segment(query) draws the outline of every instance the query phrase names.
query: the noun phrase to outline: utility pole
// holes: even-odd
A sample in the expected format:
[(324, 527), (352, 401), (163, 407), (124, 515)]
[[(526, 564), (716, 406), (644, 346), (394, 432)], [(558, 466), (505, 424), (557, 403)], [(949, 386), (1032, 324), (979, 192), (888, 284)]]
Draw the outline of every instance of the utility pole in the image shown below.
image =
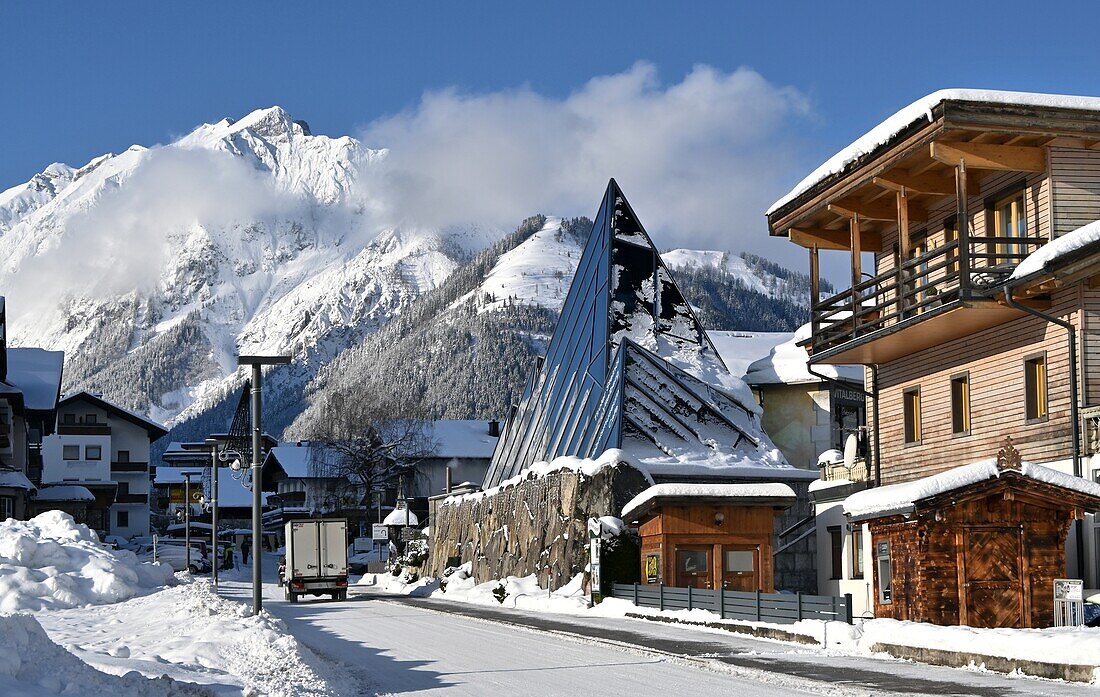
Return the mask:
[(262, 499), (262, 421), (261, 417), (262, 401), (262, 366), (267, 365), (290, 364), (290, 356), (248, 356), (240, 355), (238, 359), (238, 365), (250, 365), (252, 370), (251, 391), (252, 460), (251, 466), (252, 500), (253, 606), (254, 614), (259, 614), (262, 609), (262, 525), (261, 521)]
[(219, 567), (221, 556), (218, 541), (218, 497), (219, 493), (218, 474), (218, 439), (208, 438), (204, 441), (209, 447), (211, 455), (211, 497), (210, 504), (211, 508), (212, 544), (211, 558), (212, 564), (212, 577), (213, 585), (217, 590)]
[(189, 570), (191, 566), (190, 527), (190, 510), (191, 506), (190, 487), (190, 477), (201, 475), (201, 472), (186, 471), (181, 473), (185, 480), (185, 497), (184, 508), (185, 516), (184, 520), (185, 526), (185, 552), (186, 568)]

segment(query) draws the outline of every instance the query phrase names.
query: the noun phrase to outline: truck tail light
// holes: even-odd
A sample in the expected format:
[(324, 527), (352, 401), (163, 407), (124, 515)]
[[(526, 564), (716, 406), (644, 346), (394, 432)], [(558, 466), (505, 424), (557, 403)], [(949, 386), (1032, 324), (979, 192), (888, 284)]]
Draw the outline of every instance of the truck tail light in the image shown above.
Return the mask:
[(345, 587), (349, 584), (348, 583), (346, 579), (338, 579), (336, 582), (336, 586), (341, 587)]
[(304, 589), (305, 587), (305, 583), (301, 581), (295, 581), (297, 582), (292, 582), (292, 587), (296, 589)]

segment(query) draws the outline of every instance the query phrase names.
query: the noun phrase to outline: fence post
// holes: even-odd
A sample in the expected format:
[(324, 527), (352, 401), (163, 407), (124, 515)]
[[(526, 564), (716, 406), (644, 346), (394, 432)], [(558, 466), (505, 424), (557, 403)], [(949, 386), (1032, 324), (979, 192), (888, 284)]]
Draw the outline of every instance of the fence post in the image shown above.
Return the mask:
[(849, 624), (853, 624), (853, 601), (851, 593), (846, 593), (844, 596), (845, 622)]
[(689, 611), (693, 609), (692, 602), (693, 597), (692, 590), (692, 586), (688, 586), (687, 591), (687, 608)]
[(756, 621), (760, 623), (762, 615), (761, 606), (761, 592), (759, 588), (755, 591), (756, 609)]
[(633, 585), (633, 602), (635, 606), (639, 606), (639, 585), (636, 581)]
[(659, 586), (659, 608), (662, 612), (664, 609), (664, 585), (662, 582)]
[(719, 596), (719, 614), (721, 619), (725, 619), (724, 612), (724, 588), (720, 587), (717, 591)]
[(801, 621), (803, 618), (802, 593), (800, 591), (796, 593), (797, 607), (797, 620)]

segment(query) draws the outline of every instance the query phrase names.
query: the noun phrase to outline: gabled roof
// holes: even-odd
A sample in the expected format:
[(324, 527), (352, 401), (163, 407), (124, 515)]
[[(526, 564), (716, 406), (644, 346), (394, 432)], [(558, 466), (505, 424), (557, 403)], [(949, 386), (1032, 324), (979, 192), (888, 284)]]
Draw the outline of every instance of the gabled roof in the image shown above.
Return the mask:
[(426, 435), (433, 443), (432, 457), (445, 458), (491, 458), (499, 437), (488, 435), (488, 422), (483, 420), (459, 420), (445, 419), (428, 422)]
[(147, 417), (124, 408), (97, 395), (84, 391), (65, 395), (58, 404), (59, 407), (77, 402), (85, 402), (105, 410), (110, 414), (123, 419), (145, 429), (149, 435), (150, 441), (154, 441), (168, 434), (167, 428)]
[(64, 353), (60, 351), (49, 351), (39, 348), (7, 348), (8, 368), (6, 382), (23, 392), (25, 409), (35, 411), (52, 411), (56, 409), (60, 395), (64, 360)]
[(729, 505), (788, 507), (795, 503), (797, 496), (790, 486), (781, 483), (721, 484), (670, 484), (666, 483), (652, 486), (636, 496), (623, 507), (621, 516), (624, 520), (637, 519), (658, 506), (679, 504), (702, 505), (708, 504)]

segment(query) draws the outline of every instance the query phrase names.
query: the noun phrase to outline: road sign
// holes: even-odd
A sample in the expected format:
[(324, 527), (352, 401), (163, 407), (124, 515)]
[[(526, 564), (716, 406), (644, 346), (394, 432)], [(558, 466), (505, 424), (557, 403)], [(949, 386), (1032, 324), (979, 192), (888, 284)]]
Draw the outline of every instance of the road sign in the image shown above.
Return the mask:
[(372, 539), (378, 541), (389, 541), (389, 530), (387, 526), (382, 524), (372, 524)]

